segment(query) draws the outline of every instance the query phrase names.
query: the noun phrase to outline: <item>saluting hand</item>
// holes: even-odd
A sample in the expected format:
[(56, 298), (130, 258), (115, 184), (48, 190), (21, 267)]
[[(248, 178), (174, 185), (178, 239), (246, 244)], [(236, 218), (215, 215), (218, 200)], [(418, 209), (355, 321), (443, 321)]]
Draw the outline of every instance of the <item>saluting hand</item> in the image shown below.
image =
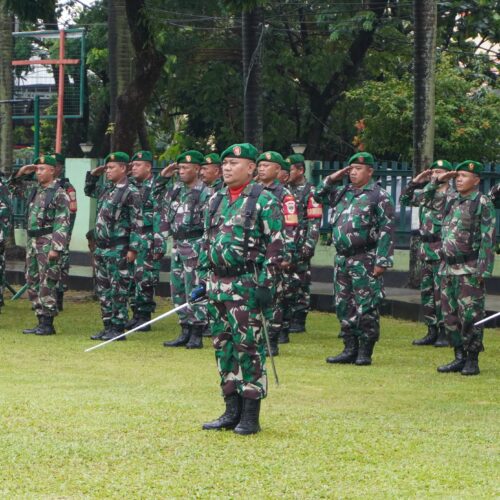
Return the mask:
[(19, 169), (20, 170), (16, 173), (16, 177), (20, 177), (26, 175), (28, 175), (32, 173), (36, 170), (36, 165), (32, 164), (28, 164), (30, 165), (25, 165)]
[(176, 163), (172, 163), (166, 167), (161, 171), (160, 175), (163, 177), (168, 178), (172, 177), (175, 173), (177, 171), (178, 167)]
[(327, 183), (334, 183), (339, 181), (352, 170), (352, 166), (348, 166), (334, 173), (329, 175), (326, 179)]
[(456, 178), (458, 174), (456, 171), (449, 171), (447, 172), (435, 175), (434, 178), (439, 182), (445, 182), (453, 178)]
[(90, 172), (92, 176), (99, 176), (103, 174), (106, 168), (105, 164), (97, 167)]
[(426, 182), (430, 180), (432, 174), (432, 170), (430, 169), (426, 169), (418, 174), (416, 177), (414, 177), (412, 181), (415, 183), (419, 183)]

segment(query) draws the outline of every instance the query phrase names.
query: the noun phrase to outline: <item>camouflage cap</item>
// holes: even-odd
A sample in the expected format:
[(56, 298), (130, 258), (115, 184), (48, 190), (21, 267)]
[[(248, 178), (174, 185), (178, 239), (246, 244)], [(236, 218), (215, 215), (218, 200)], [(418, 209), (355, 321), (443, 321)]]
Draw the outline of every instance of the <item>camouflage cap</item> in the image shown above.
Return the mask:
[(455, 170), (458, 171), (466, 171), (470, 172), (479, 176), (482, 172), (483, 172), (484, 168), (483, 164), (479, 162), (471, 160), (465, 160), (457, 166)]
[(176, 161), (178, 163), (185, 163), (201, 165), (204, 160), (204, 155), (200, 152), (196, 150), (189, 150), (184, 152), (177, 156)]
[(53, 166), (55, 167), (57, 162), (55, 157), (51, 155), (42, 155), (37, 158), (34, 162), (35, 165), (39, 165), (41, 164)]
[(216, 153), (212, 153), (205, 155), (202, 165), (211, 164), (215, 165), (219, 165), (221, 164), (221, 160), (220, 156)]
[(137, 152), (132, 156), (131, 161), (144, 161), (153, 162), (153, 155), (150, 151), (146, 151), (145, 150)]
[(449, 161), (440, 159), (433, 162), (430, 168), (433, 169), (433, 168), (438, 169), (443, 169), (448, 171), (452, 171), (454, 170), (452, 165)]
[(254, 161), (256, 161), (258, 155), (258, 151), (256, 147), (249, 143), (242, 143), (238, 144), (234, 144), (226, 149), (221, 155), (221, 160), (223, 160), (227, 157), (248, 159)]
[(375, 161), (373, 155), (367, 152), (359, 152), (350, 157), (348, 161), (348, 165), (355, 164), (364, 164), (369, 166), (372, 167), (375, 165)]
[(258, 164), (262, 161), (266, 161), (275, 163), (279, 164), (281, 168), (285, 170), (290, 171), (290, 165), (285, 162), (282, 155), (278, 152), (272, 151), (267, 151), (258, 156), (256, 163)]
[(305, 159), (303, 155), (301, 154), (292, 154), (286, 158), (286, 164), (287, 162), (290, 166), (292, 165), (299, 164), (303, 164), (305, 163)]
[(104, 164), (107, 164), (108, 162), (112, 162), (129, 163), (130, 159), (129, 155), (127, 153), (121, 152), (113, 152), (108, 155), (104, 160)]

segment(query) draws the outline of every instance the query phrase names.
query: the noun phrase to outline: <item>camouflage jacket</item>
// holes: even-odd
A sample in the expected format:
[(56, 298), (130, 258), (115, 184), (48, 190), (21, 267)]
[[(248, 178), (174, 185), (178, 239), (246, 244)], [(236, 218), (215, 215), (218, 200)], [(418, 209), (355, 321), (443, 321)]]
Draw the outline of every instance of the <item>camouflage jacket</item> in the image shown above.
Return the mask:
[(423, 189), (427, 183), (415, 183), (411, 180), (400, 196), (400, 202), (402, 206), (410, 206), (419, 208), (419, 220), (420, 224), (419, 231), (422, 239), (421, 248), (422, 255), (426, 261), (432, 261), (441, 260), (441, 230), (444, 213), (444, 207), (447, 196), (452, 194), (451, 187), (449, 187), (447, 192), (436, 191), (432, 202), (426, 197)]
[(12, 228), (12, 204), (11, 195), (9, 190), (6, 184), (0, 178), (0, 245), (4, 245), (5, 240), (7, 239), (11, 232)]
[(211, 194), (215, 193), (221, 190), (224, 186), (224, 182), (222, 178), (217, 178), (212, 184), (208, 186), (210, 188), (211, 192)]
[(166, 251), (166, 241), (160, 231), (161, 212), (158, 201), (154, 193), (156, 181), (152, 175), (150, 178), (140, 182), (134, 178), (130, 178), (130, 182), (136, 186), (140, 194), (142, 204), (143, 226), (144, 235), (147, 242), (147, 250), (154, 254), (163, 255)]
[(193, 187), (189, 188), (182, 182), (175, 183), (164, 195), (160, 227), (161, 232), (164, 237), (172, 236), (173, 240), (173, 247), (174, 251), (179, 253), (183, 258), (193, 258), (198, 257), (200, 243), (203, 235), (204, 225), (204, 215), (208, 200), (211, 194), (209, 189), (202, 181), (198, 181)]
[(74, 187), (71, 183), (68, 178), (58, 178), (57, 181), (60, 187), (64, 189), (68, 195), (70, 202), (69, 208), (70, 210), (70, 232), (72, 232), (74, 227), (77, 211), (77, 204), (76, 191)]
[[(494, 264), (495, 228), (496, 221), (494, 208), (489, 198), (478, 191), (474, 191), (465, 197), (456, 192), (448, 193), (445, 200), (444, 215), (442, 225), (442, 261), (439, 274), (446, 275), (461, 275), (470, 274), (485, 278), (491, 276)], [(438, 207), (442, 202), (437, 196), (438, 183), (430, 181), (424, 189), (425, 195), (430, 202), (435, 201)]]
[[(270, 192), (263, 190), (258, 197), (247, 235), (247, 250), (245, 254), (245, 212), (252, 189), (256, 183), (252, 180), (237, 199), (230, 203), (228, 188), (224, 187), (219, 193), (222, 197), (215, 213), (211, 215), (211, 206), (218, 194), (211, 196), (205, 219), (205, 231), (199, 261), (199, 280), (206, 281), (210, 297), (214, 300), (241, 300), (247, 295), (249, 287), (255, 287), (255, 284), (271, 288), (275, 285), (276, 279), (280, 272), (280, 264), (283, 259), (284, 238), (283, 233), (283, 219), (277, 200)], [(257, 280), (252, 272), (239, 276), (217, 277), (212, 270), (218, 267), (232, 268), (245, 265), (250, 262), (255, 263), (257, 270)]]
[(84, 188), (84, 192), (86, 196), (94, 198), (97, 200), (97, 210), (99, 210), (99, 204), (102, 194), (107, 190), (113, 187), (113, 183), (106, 180), (104, 176), (93, 176), (89, 170), (86, 174), (86, 176)]
[(500, 184), (495, 184), (490, 190), (489, 195), (493, 204), (496, 209), (500, 208)]
[(283, 215), (283, 230), (285, 243), (284, 248), (283, 260), (289, 262), (297, 262), (298, 258), (296, 250), (296, 243), (299, 233), (299, 229), (297, 209), (297, 203), (294, 196), (293, 196), (288, 188), (283, 185), (276, 179), (270, 186), (264, 186), (265, 190), (273, 194), (278, 201)]
[(331, 221), (333, 241), (338, 254), (344, 254), (348, 255), (358, 249), (367, 253), (373, 253), (375, 257), (375, 265), (382, 267), (392, 267), (394, 247), (393, 239), (394, 223), (394, 205), (388, 193), (371, 179), (364, 187), (357, 189), (350, 184), (346, 186), (334, 186), (323, 181), (316, 189), (314, 195), (316, 201), (332, 207)]
[(126, 247), (138, 253), (143, 247), (142, 235), (143, 230), (142, 201), (138, 190), (127, 178), (119, 184), (107, 183), (99, 189), (98, 208), (94, 232), (97, 248), (96, 253), (108, 253), (114, 249), (122, 249)]
[(316, 245), (319, 238), (322, 215), (322, 206), (313, 199), (314, 186), (307, 181), (303, 184), (295, 185), (288, 185), (289, 190), (295, 198), (297, 203), (297, 210), (299, 223), (296, 240), (296, 248), (301, 260), (306, 261), (311, 259), (314, 255)]

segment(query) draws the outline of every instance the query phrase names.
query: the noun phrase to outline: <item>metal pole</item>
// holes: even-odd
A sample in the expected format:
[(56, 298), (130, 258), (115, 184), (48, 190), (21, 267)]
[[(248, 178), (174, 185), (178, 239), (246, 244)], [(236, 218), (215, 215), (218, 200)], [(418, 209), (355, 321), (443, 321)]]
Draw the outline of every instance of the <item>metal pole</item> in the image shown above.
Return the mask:
[(38, 158), (40, 154), (40, 98), (37, 94), (34, 99), (34, 159)]
[(65, 39), (65, 33), (63, 29), (59, 33), (59, 70), (58, 93), (57, 119), (56, 130), (55, 153), (61, 153), (62, 147), (62, 137), (64, 114), (64, 69)]

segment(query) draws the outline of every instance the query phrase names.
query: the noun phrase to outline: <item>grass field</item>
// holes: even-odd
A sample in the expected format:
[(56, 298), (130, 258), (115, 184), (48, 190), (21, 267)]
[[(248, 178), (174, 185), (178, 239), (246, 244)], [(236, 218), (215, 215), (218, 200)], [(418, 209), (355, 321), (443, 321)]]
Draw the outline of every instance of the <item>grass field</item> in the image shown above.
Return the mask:
[(82, 351), (93, 344), (87, 336), (101, 327), (96, 302), (68, 303), (63, 314), (56, 321), (58, 335), (44, 338), (19, 333), (34, 320), (24, 299), (16, 303), (9, 302), (1, 314), (0, 383), (0, 497), (7, 498), (361, 498), (416, 497), (499, 498), (499, 422), (498, 359), (500, 348), (500, 330), (486, 330), (486, 352), (480, 357), (481, 376), (466, 378), (459, 374), (439, 375), (434, 367), (451, 359), (452, 350), (411, 347), (411, 339), (423, 332), (422, 325), (388, 319), (382, 320), (382, 339), (376, 348), (373, 367), (328, 366), (323, 358), (339, 351), (338, 324), (334, 315), (311, 313), (306, 334), (295, 335), (276, 360), (281, 382), (279, 389), (270, 378), (270, 394), (263, 404), (261, 417), (262, 433), (245, 438), (229, 432), (202, 432), (200, 424), (221, 414), (222, 404), (211, 346), (199, 351), (162, 348), (162, 341), (177, 334), (175, 320), (170, 318), (150, 332), (87, 354)]

